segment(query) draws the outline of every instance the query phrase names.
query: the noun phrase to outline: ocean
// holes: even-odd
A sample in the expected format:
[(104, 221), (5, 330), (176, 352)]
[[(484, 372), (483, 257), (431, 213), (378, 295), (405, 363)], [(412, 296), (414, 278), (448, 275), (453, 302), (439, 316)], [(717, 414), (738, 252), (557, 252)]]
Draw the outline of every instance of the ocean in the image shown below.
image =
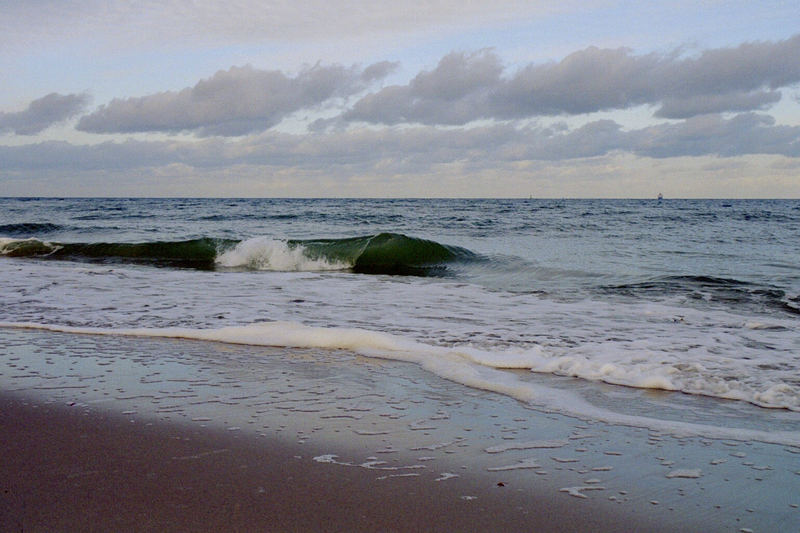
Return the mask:
[(339, 351), (409, 363), (468, 390), (490, 391), (544, 411), (612, 423), (714, 438), (745, 438), (796, 446), (800, 441), (800, 200), (279, 199), (102, 199), (0, 198), (0, 330), (92, 337), (177, 338), (236, 345), (240, 366), (260, 360), (263, 346)]

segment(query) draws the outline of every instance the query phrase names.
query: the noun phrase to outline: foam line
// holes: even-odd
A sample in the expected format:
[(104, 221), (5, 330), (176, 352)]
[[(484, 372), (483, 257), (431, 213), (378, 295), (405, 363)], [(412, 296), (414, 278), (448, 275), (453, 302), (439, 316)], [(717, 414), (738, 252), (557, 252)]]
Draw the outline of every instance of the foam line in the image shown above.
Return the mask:
[(394, 335), (355, 328), (333, 328), (313, 327), (293, 322), (261, 322), (248, 325), (209, 329), (177, 328), (133, 328), (129, 329), (87, 328), (31, 323), (0, 322), (0, 327), (32, 329), (75, 334), (106, 335), (164, 338), (178, 338), (260, 346), (331, 349), (342, 349), (369, 356), (414, 363), (440, 377), (474, 388), (500, 393), (529, 404), (564, 414), (603, 421), (607, 423), (646, 428), (687, 437), (698, 436), (736, 440), (750, 440), (794, 446), (800, 446), (800, 432), (780, 431), (765, 431), (718, 427), (621, 414), (594, 406), (573, 392), (550, 388), (521, 380), (517, 375), (502, 369), (530, 368), (531, 361), (541, 357), (541, 350), (534, 350), (529, 355), (517, 354), (505, 361), (502, 352), (494, 354), (472, 350), (432, 346)]

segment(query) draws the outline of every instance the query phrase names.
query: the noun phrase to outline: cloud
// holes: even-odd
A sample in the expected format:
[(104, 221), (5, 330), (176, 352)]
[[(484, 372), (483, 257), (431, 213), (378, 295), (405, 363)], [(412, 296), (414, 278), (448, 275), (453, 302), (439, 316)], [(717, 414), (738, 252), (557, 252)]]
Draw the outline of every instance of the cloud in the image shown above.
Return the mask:
[(592, 47), (574, 52), (557, 62), (527, 65), (511, 72), (492, 49), (444, 55), (434, 69), (421, 71), (406, 84), (389, 86), (363, 96), (364, 91), (396, 69), (399, 65), (385, 60), (365, 67), (318, 64), (291, 75), (278, 70), (260, 70), (249, 66), (229, 68), (180, 91), (168, 91), (139, 97), (117, 98), (81, 118), (76, 128), (89, 133), (190, 132), (200, 136), (240, 136), (268, 131), (296, 112), (339, 109), (340, 115), (310, 123), (309, 130), (320, 133), (333, 124), (341, 128), (356, 122), (389, 125), (409, 124), (459, 126), (481, 120), (514, 121), (544, 116), (575, 115), (653, 105), (655, 118), (686, 119), (703, 115), (764, 110), (781, 100), (782, 89), (800, 84), (800, 34), (782, 41), (745, 43), (736, 47), (707, 50), (691, 58), (678, 53), (637, 55), (627, 48), (607, 49)]
[(506, 124), (453, 129), (424, 126), (375, 130), (366, 128), (302, 135), (272, 132), (231, 141), (219, 137), (196, 141), (141, 141), (109, 142), (93, 145), (78, 145), (54, 141), (18, 146), (0, 146), (0, 156), (5, 170), (10, 172), (65, 171), (114, 171), (157, 168), (175, 164), (202, 169), (226, 169), (239, 165), (262, 167), (279, 170), (348, 174), (368, 174), (375, 177), (429, 172), (438, 165), (458, 163), (475, 168), (498, 168), (510, 163), (530, 161), (569, 161), (625, 153), (654, 158), (689, 156), (715, 156), (728, 157), (755, 154), (767, 154), (800, 157), (800, 126), (776, 125), (771, 117), (753, 112), (728, 118), (718, 115), (709, 115), (627, 131), (613, 120), (598, 120), (573, 129), (560, 126), (519, 128)]
[(331, 66), (316, 66), (303, 70), (293, 77), (276, 70), (260, 70), (247, 66), (221, 71), (189, 88), (176, 92), (171, 91), (135, 98), (115, 99), (80, 120), (78, 130), (94, 133), (167, 132), (192, 131), (202, 136), (213, 135), (238, 136), (266, 130), (276, 125), (293, 112), (318, 106), (335, 97), (346, 97), (363, 90), (371, 83), (384, 77), (396, 67), (395, 63), (383, 61), (369, 66), (362, 70), (355, 67)]
[(800, 126), (776, 125), (774, 119), (767, 115), (752, 113), (745, 113), (726, 119), (719, 115), (706, 115), (692, 118), (676, 124), (662, 124), (638, 130), (632, 137), (636, 140), (627, 147), (634, 153), (659, 158), (682, 156), (716, 155), (727, 157), (748, 154), (776, 154), (791, 157), (800, 157)]
[(760, 154), (781, 155), (788, 157), (800, 157), (800, 126), (776, 125), (774, 119), (766, 114), (746, 113), (729, 118), (718, 115), (703, 115), (675, 123), (665, 123), (625, 132), (618, 123), (610, 120), (598, 120), (570, 131), (529, 130), (527, 151), (518, 155), (521, 159), (538, 160), (568, 160), (580, 158), (603, 156), (615, 152), (631, 153), (636, 155), (655, 158), (710, 156), (729, 157)]
[(539, 116), (574, 115), (610, 110), (624, 109), (640, 105), (661, 105), (655, 115), (667, 118), (686, 118), (702, 114), (762, 109), (778, 101), (781, 94), (776, 90), (800, 82), (800, 33), (786, 40), (775, 42), (745, 43), (737, 47), (707, 50), (696, 57), (682, 57), (679, 53), (635, 55), (627, 48), (605, 49), (590, 47), (573, 53), (558, 62), (538, 65), (530, 64), (513, 73), (507, 73), (498, 56), (488, 49), (472, 54), (452, 53), (444, 57), (433, 70), (421, 72), (407, 84), (386, 87), (357, 101), (343, 116), (343, 120), (392, 125), (406, 123), (460, 125), (483, 119), (513, 120)]
[[(5, 171), (41, 171), (48, 170), (80, 172), (101, 170), (110, 172), (128, 169), (156, 167), (180, 161), (185, 158), (188, 144), (183, 147), (177, 147), (173, 144), (165, 142), (145, 142), (130, 140), (123, 142), (108, 142), (92, 145), (78, 145), (63, 141), (48, 141), (32, 144), (16, 146), (0, 146), (0, 157)], [(202, 158), (195, 157), (194, 167), (202, 163)]]
[(499, 58), (489, 50), (483, 50), (472, 54), (462, 53), (452, 53), (442, 58), (434, 71), (422, 71), (405, 86), (391, 86), (362, 98), (342, 117), (348, 121), (359, 121), (388, 124), (409, 123), (458, 125), (489, 116), (486, 102), (489, 92), (499, 85), (503, 67)]
[(428, 32), (434, 28), (439, 34), (448, 29), (470, 27), (544, 16), (580, 7), (582, 3), (569, 0), (555, 3), (545, 0), (496, 0), (492, 2), (454, 2), (450, 0), (434, 0), (418, 3), (410, 10), (405, 3), (392, 0), (354, 0), (346, 2), (332, 2), (328, 0), (305, 0), (301, 3), (275, 0), (229, 0), (225, 2), (214, 0), (143, 0), (135, 2), (120, 0), (28, 0), (2, 2), (3, 15), (0, 19), (0, 38), (11, 45), (50, 42), (60, 45), (71, 40), (81, 39), (126, 45), (147, 43), (156, 46), (166, 43), (242, 42), (287, 41), (296, 43), (306, 40), (348, 39), (365, 35)]
[(0, 132), (9, 131), (19, 135), (34, 135), (55, 124), (62, 122), (79, 114), (85, 109), (90, 99), (87, 94), (75, 94), (63, 95), (56, 93), (51, 93), (30, 103), (26, 110), (10, 113), (0, 112)]
[(781, 98), (781, 93), (777, 91), (756, 91), (722, 94), (700, 95), (682, 98), (666, 98), (655, 114), (658, 117), (677, 119), (687, 118), (703, 114), (764, 109), (778, 102)]

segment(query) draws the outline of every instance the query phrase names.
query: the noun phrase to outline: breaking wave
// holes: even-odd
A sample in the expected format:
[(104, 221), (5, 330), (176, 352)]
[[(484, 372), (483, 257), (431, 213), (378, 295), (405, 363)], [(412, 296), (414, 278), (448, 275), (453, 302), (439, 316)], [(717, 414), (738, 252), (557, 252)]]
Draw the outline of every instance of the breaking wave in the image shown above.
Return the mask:
[(193, 268), (202, 270), (229, 269), (288, 271), (350, 270), (361, 274), (435, 275), (444, 271), (449, 262), (475, 260), (478, 256), (467, 249), (394, 233), (381, 233), (375, 235), (340, 239), (284, 240), (260, 237), (240, 241), (228, 239), (203, 238), (180, 241), (159, 241), (140, 243), (58, 243), (32, 238), (26, 239), (0, 238), (0, 255), (44, 259), (57, 259), (89, 262), (147, 264), (158, 266)]

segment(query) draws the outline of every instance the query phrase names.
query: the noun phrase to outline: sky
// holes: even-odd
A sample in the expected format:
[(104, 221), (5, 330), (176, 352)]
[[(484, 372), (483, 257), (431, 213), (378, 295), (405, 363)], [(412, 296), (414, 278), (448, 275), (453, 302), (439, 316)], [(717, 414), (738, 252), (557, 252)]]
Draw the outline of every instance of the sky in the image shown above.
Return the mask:
[(651, 198), (662, 192), (666, 198), (800, 198), (800, 10), (796, 1), (584, 1), (562, 0), (425, 1), (237, 0), (0, 0), (0, 196), (293, 197), (432, 197)]

